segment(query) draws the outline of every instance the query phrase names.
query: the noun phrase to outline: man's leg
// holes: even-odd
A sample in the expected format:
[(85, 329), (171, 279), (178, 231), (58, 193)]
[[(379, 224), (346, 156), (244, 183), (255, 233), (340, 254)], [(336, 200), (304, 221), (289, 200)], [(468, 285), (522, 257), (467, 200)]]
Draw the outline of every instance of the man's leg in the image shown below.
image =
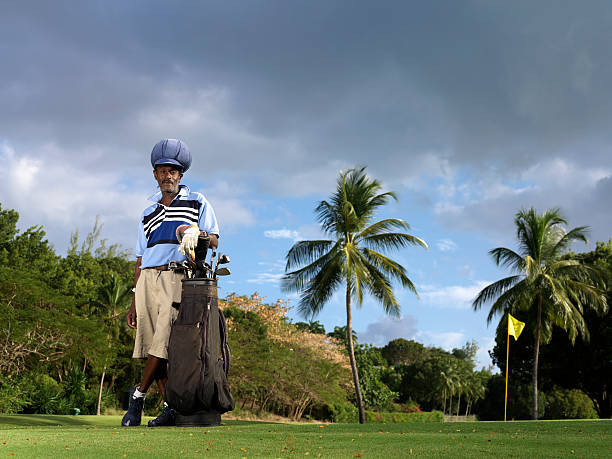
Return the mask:
[(168, 378), (167, 371), (167, 360), (163, 359), (157, 359), (160, 360), (158, 367), (155, 372), (154, 378), (156, 382), (161, 394), (164, 401), (166, 401), (165, 389)]
[[(160, 390), (165, 401), (165, 392), (159, 384), (159, 377), (160, 369), (165, 375), (166, 371), (166, 360), (149, 354), (147, 360), (144, 371), (142, 380), (138, 388), (140, 392), (146, 392), (149, 388), (154, 380), (157, 380)], [(165, 380), (164, 385), (163, 389), (165, 389)]]
[[(145, 394), (154, 380), (158, 383), (163, 400), (165, 400), (165, 388), (167, 377), (167, 347), (172, 324), (178, 313), (172, 305), (180, 301), (181, 295), (181, 280), (183, 276), (175, 273), (166, 271), (156, 272), (143, 270), (145, 277), (141, 277), (138, 285), (143, 291), (143, 295), (136, 295), (136, 307), (139, 319), (135, 346), (134, 357), (138, 358), (142, 357), (142, 353), (147, 352), (147, 358), (141, 382), (134, 394), (133, 398), (141, 398), (143, 406)], [(169, 409), (165, 403), (164, 413), (154, 420), (149, 422), (149, 425), (172, 425), (165, 422), (161, 424), (157, 423)], [(140, 425), (140, 412), (138, 416), (131, 424), (121, 423), (125, 425)], [(172, 417), (171, 421), (174, 422), (174, 412), (170, 410)], [(141, 286), (143, 280), (148, 281), (146, 285)], [(130, 409), (124, 419), (130, 414)], [(147, 285), (151, 288), (145, 289)], [(145, 319), (143, 324), (143, 314)]]
[[(155, 378), (161, 367), (165, 368), (165, 360), (151, 355), (148, 355), (141, 383), (136, 389), (131, 397), (127, 413), (123, 416), (122, 423), (123, 426), (136, 426), (140, 425), (142, 412), (146, 393)], [(162, 392), (162, 397), (164, 396), (164, 392)]]
[(167, 360), (160, 359), (161, 361), (154, 376), (161, 394), (164, 401), (164, 405), (162, 413), (156, 418), (148, 422), (148, 427), (175, 426), (175, 414), (174, 410), (170, 408), (166, 401), (166, 383), (168, 379), (167, 370)]

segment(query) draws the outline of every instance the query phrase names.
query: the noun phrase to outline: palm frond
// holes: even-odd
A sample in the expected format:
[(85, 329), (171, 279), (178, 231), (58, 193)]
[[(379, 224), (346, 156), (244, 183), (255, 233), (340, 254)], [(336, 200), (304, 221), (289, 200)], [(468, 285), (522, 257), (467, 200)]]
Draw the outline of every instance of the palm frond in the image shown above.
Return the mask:
[(342, 266), (339, 257), (334, 257), (325, 265), (325, 269), (321, 269), (311, 280), (303, 291), (300, 297), (300, 301), (298, 304), (298, 312), (305, 318), (313, 318), (318, 315), (324, 306), (329, 300), (343, 279)]
[(570, 294), (566, 288), (564, 288), (564, 283), (562, 280), (554, 278), (547, 274), (544, 274), (542, 278), (545, 280), (547, 284), (545, 288), (549, 292), (547, 300), (551, 301), (557, 308), (561, 312), (565, 310), (573, 308), (571, 300), (569, 296)]
[(556, 243), (552, 249), (551, 257), (558, 257), (568, 250), (573, 242), (580, 241), (586, 244), (588, 243), (587, 236), (589, 232), (589, 226), (582, 226), (574, 228), (568, 232), (563, 234)]
[(399, 304), (395, 297), (391, 283), (387, 276), (372, 263), (369, 262), (367, 257), (362, 253), (360, 253), (361, 263), (367, 274), (361, 280), (365, 289), (381, 303), (387, 315), (398, 317), (400, 312)]
[(507, 312), (515, 313), (515, 311), (529, 309), (533, 303), (535, 293), (534, 289), (530, 288), (526, 279), (523, 279), (500, 295), (493, 303), (487, 318), (487, 323), (491, 322), (495, 316), (503, 314)]
[(559, 209), (557, 208), (547, 210), (542, 215), (538, 215), (532, 206), (529, 210), (522, 210), (517, 213), (515, 217), (515, 224), (517, 228), (517, 239), (519, 243), (520, 253), (526, 255), (530, 255), (540, 264), (550, 255), (552, 242), (556, 243), (556, 239), (552, 238), (556, 226), (567, 225), (567, 221), (562, 217)]
[(521, 256), (512, 250), (507, 248), (502, 247), (498, 247), (489, 251), (489, 255), (493, 258), (497, 266), (507, 267), (517, 272), (520, 272), (524, 270), (525, 261)]
[(423, 240), (417, 237), (403, 233), (385, 233), (371, 236), (362, 239), (364, 245), (375, 250), (395, 250), (411, 246), (418, 245), (428, 250), (428, 244)]
[(597, 311), (608, 309), (605, 294), (601, 291), (586, 283), (569, 279), (556, 279), (547, 275), (545, 277), (551, 290), (549, 297), (551, 299), (546, 304), (546, 310), (547, 318), (555, 324), (567, 332), (572, 344), (579, 333), (586, 340), (588, 340), (589, 334), (583, 316), (584, 308), (585, 304)]
[(368, 262), (375, 266), (376, 268), (381, 270), (384, 274), (393, 278), (400, 282), (402, 286), (409, 289), (418, 297), (418, 294), (415, 286), (406, 274), (405, 268), (401, 265), (393, 260), (377, 252), (364, 247), (361, 250)]
[(570, 260), (560, 260), (556, 261), (549, 266), (547, 270), (552, 275), (560, 277), (567, 280), (576, 281), (587, 285), (600, 292), (604, 292), (606, 288), (607, 273), (599, 267), (594, 265), (584, 264), (577, 260), (568, 259)]
[(320, 257), (329, 250), (333, 246), (334, 242), (330, 240), (314, 240), (310, 241), (300, 241), (294, 244), (287, 254), (285, 270), (293, 269), (294, 267), (309, 263), (311, 263)]
[(597, 313), (600, 314), (607, 314), (609, 306), (607, 302), (607, 297), (605, 291), (593, 285), (588, 282), (578, 281), (571, 279), (567, 279), (566, 282), (567, 286), (567, 290), (571, 293), (573, 302), (582, 313), (583, 307), (582, 305), (586, 305)]
[(378, 208), (383, 206), (387, 204), (391, 198), (396, 201), (398, 200), (396, 193), (389, 191), (374, 196), (370, 198), (367, 204), (368, 217), (372, 216), (372, 215)]
[(527, 255), (524, 259), (524, 272), (528, 279), (535, 279), (540, 273), (542, 268), (538, 262), (531, 256)]
[(514, 286), (520, 281), (523, 276), (519, 275), (514, 275), (495, 282), (482, 289), (474, 300), (472, 306), (474, 310), (479, 310), (484, 305), (499, 297)]
[(349, 270), (347, 277), (354, 282), (352, 285), (359, 304), (360, 306), (363, 301), (363, 287), (365, 282), (367, 282), (367, 277), (368, 273), (367, 269), (364, 265), (364, 259), (358, 247), (353, 244), (346, 244), (344, 248), (346, 256), (346, 265)]
[(400, 219), (388, 218), (376, 222), (364, 229), (359, 233), (359, 238), (365, 238), (371, 236), (392, 232), (397, 229), (404, 230), (410, 230), (410, 225), (404, 221)]
[(326, 266), (332, 262), (341, 264), (341, 260), (334, 260), (342, 255), (339, 249), (341, 243), (339, 240), (329, 251), (313, 261), (309, 264), (297, 270), (285, 274), (282, 279), (281, 284), (281, 290), (287, 292), (302, 291), (320, 271), (326, 269)]
[(321, 201), (315, 209), (317, 221), (321, 224), (322, 231), (327, 234), (333, 234), (342, 233), (339, 231), (343, 224), (342, 216), (337, 207), (332, 203), (325, 201)]

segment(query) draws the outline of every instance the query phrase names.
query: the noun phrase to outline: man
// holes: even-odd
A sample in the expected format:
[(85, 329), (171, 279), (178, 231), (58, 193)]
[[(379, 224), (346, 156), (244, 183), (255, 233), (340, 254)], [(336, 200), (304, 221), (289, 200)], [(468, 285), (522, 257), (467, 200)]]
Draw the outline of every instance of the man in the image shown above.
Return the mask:
[[(154, 177), (158, 184), (160, 191), (150, 198), (154, 203), (143, 212), (140, 220), (136, 250), (135, 287), (131, 306), (127, 316), (128, 326), (137, 330), (133, 358), (147, 359), (142, 379), (130, 400), (129, 408), (122, 420), (122, 426), (135, 426), (140, 425), (145, 396), (154, 379), (165, 400), (166, 366), (168, 355), (168, 343), (171, 326), (179, 312), (172, 306), (173, 302), (180, 302), (183, 273), (167, 269), (171, 260), (183, 261), (186, 253), (194, 248), (202, 231), (210, 236), (210, 246), (214, 248), (218, 246), (219, 229), (214, 210), (202, 194), (190, 191), (186, 186), (180, 184), (183, 174), (191, 166), (191, 154), (185, 142), (174, 139), (163, 139), (154, 146), (151, 156)], [(165, 402), (163, 411), (156, 419), (149, 421), (148, 427), (174, 425), (174, 412)], [(180, 244), (177, 236), (177, 230), (185, 229)]]

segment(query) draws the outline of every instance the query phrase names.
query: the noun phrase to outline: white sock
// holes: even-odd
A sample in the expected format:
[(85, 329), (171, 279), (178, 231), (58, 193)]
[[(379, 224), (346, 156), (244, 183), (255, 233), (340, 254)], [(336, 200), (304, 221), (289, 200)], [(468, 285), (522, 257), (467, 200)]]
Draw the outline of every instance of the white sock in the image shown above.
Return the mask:
[(140, 393), (139, 388), (136, 388), (133, 394), (133, 398), (143, 398), (146, 396), (146, 392), (141, 392)]
[(170, 406), (166, 403), (168, 402), (164, 402), (163, 406), (164, 404), (164, 407), (168, 407)]

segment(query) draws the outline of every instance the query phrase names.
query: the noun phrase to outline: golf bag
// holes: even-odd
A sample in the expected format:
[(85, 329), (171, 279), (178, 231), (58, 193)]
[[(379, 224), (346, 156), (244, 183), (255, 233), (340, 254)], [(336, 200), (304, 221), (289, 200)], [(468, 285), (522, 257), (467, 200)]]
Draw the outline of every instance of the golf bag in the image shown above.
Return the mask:
[(172, 327), (168, 347), (168, 380), (166, 386), (166, 401), (177, 413), (177, 425), (218, 425), (220, 421), (220, 414), (234, 409), (235, 404), (229, 388), (228, 377), (231, 361), (231, 354), (227, 339), (227, 330), (224, 315), (218, 307), (217, 286), (216, 279), (205, 278), (183, 279), (182, 296), (178, 316)]

